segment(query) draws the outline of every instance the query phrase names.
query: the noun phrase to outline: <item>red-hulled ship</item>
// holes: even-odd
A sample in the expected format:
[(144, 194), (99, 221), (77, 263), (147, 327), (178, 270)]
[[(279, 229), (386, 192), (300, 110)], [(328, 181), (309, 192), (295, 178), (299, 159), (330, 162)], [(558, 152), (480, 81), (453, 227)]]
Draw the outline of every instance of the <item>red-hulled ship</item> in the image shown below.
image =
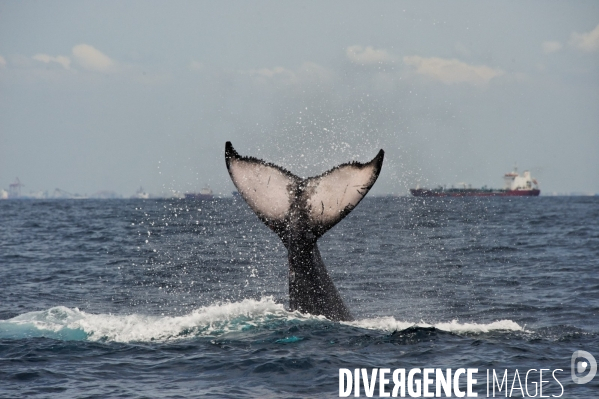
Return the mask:
[(432, 189), (421, 188), (409, 189), (412, 195), (418, 197), (465, 197), (470, 196), (483, 197), (506, 196), (539, 196), (540, 192), (537, 181), (532, 178), (529, 171), (524, 171), (522, 175), (518, 175), (517, 168), (513, 172), (504, 174), (504, 180), (505, 184), (503, 189), (490, 189), (485, 187), (481, 188), (471, 188), (465, 184), (460, 188), (449, 188), (439, 187)]
[(211, 187), (205, 186), (207, 187), (202, 188), (199, 193), (186, 193), (185, 195), (185, 199), (205, 200), (209, 200), (213, 199), (213, 191), (209, 188)]

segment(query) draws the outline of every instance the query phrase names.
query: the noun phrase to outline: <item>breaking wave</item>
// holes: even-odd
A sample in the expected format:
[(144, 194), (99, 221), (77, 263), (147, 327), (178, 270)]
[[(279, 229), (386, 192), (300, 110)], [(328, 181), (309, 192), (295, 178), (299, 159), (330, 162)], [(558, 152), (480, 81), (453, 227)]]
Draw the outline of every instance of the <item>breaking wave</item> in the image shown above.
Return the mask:
[[(248, 299), (238, 302), (213, 305), (199, 308), (186, 315), (180, 316), (172, 316), (93, 314), (79, 310), (60, 306), (41, 311), (29, 312), (7, 320), (0, 320), (0, 338), (19, 339), (38, 337), (43, 337), (61, 340), (78, 340), (124, 342), (143, 342), (176, 340), (197, 337), (215, 337), (234, 332), (249, 332), (255, 330), (270, 330), (290, 325), (311, 322), (333, 323), (321, 316), (304, 315), (298, 312), (289, 312), (280, 304), (275, 303), (272, 297), (259, 300)], [(399, 321), (391, 317), (358, 320), (341, 324), (367, 329), (386, 331), (399, 331), (414, 327), (431, 327), (453, 333), (485, 333), (496, 330), (513, 331), (525, 331), (522, 327), (510, 320), (503, 320), (485, 324), (451, 322), (432, 324)]]

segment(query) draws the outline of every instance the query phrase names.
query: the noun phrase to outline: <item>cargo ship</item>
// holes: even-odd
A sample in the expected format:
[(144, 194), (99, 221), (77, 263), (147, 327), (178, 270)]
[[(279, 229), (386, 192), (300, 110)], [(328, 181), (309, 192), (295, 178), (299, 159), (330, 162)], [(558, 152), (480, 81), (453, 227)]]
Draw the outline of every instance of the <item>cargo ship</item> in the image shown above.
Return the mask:
[(462, 187), (454, 188), (456, 187), (449, 188), (439, 187), (431, 189), (421, 188), (410, 189), (410, 193), (416, 197), (471, 197), (469, 196), (482, 197), (523, 196), (540, 196), (540, 191), (537, 181), (532, 178), (529, 171), (524, 171), (520, 176), (515, 168), (513, 172), (504, 174), (504, 189), (494, 189), (485, 187), (479, 188), (474, 188), (462, 183)]
[(213, 198), (213, 191), (209, 188), (211, 187), (205, 186), (207, 187), (202, 188), (199, 193), (186, 193), (185, 195), (185, 199), (205, 200), (209, 200)]

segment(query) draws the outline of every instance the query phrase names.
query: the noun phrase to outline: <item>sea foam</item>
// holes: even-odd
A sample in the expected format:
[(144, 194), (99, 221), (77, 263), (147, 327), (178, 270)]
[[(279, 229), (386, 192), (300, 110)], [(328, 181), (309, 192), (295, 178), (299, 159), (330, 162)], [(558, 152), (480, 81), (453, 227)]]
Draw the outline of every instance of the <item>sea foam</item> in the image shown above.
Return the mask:
[(439, 330), (455, 333), (486, 333), (497, 330), (500, 331), (524, 331), (524, 328), (515, 322), (510, 320), (501, 320), (488, 323), (461, 323), (456, 320), (449, 322), (434, 323), (430, 324), (425, 322), (413, 323), (403, 321), (399, 321), (392, 317), (383, 317), (379, 318), (371, 318), (344, 323), (346, 324), (362, 328), (390, 331), (400, 331), (415, 326), (428, 328), (433, 327)]
[[(0, 338), (20, 339), (34, 337), (43, 337), (64, 340), (111, 341), (116, 342), (143, 342), (176, 340), (197, 337), (215, 337), (234, 332), (247, 332), (257, 329), (275, 329), (284, 325), (314, 321), (329, 323), (323, 316), (304, 315), (298, 312), (290, 312), (271, 298), (267, 297), (260, 300), (247, 299), (239, 302), (217, 304), (199, 308), (186, 315), (178, 316), (161, 316), (132, 314), (128, 315), (96, 314), (60, 306), (41, 311), (29, 312), (7, 320), (0, 320)], [(495, 330), (523, 331), (522, 327), (510, 320), (503, 320), (485, 324), (452, 322), (431, 324), (399, 321), (392, 317), (383, 317), (358, 320), (342, 324), (367, 329), (387, 331), (403, 330), (412, 326), (431, 327), (455, 333), (484, 333)]]

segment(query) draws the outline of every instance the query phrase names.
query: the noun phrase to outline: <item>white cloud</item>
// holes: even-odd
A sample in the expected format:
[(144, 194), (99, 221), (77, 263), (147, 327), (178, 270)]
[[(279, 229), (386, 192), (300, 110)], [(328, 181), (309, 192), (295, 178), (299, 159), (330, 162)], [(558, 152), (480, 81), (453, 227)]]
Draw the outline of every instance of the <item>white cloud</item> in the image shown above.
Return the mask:
[[(86, 70), (100, 72), (107, 72), (114, 71), (117, 65), (117, 63), (103, 53), (92, 46), (87, 44), (80, 44), (72, 47), (72, 57), (62, 56), (61, 55), (55, 56), (41, 53), (33, 56), (32, 59), (36, 61), (48, 64), (53, 63), (59, 64), (64, 68), (68, 70), (71, 69), (71, 64), (74, 60), (78, 66)], [(26, 65), (21, 61), (22, 66)]]
[(487, 83), (492, 79), (505, 73), (501, 70), (482, 65), (474, 66), (460, 61), (456, 59), (446, 59), (434, 57), (429, 58), (425, 58), (418, 56), (406, 56), (403, 58), (404, 64), (415, 68), (418, 73), (447, 84), (462, 83), (467, 83), (475, 85), (482, 85)]
[(42, 62), (47, 64), (52, 63), (57, 63), (61, 65), (66, 69), (70, 69), (70, 65), (71, 61), (68, 57), (64, 56), (51, 56), (47, 54), (37, 54), (31, 58), (35, 59), (34, 60)]
[(599, 50), (599, 24), (593, 30), (587, 33), (580, 33), (574, 32), (571, 34), (571, 38), (569, 42), (570, 45), (579, 49), (586, 52), (591, 52)]
[(562, 47), (563, 47), (561, 43), (557, 41), (546, 41), (542, 43), (542, 48), (544, 52), (544, 53), (548, 54), (559, 51)]
[[(30, 56), (15, 54), (9, 55), (6, 60), (0, 56), (0, 71), (6, 65), (22, 78), (31, 81), (39, 80), (57, 82), (69, 82), (97, 84), (100, 77), (96, 72), (110, 73), (112, 77), (117, 78), (122, 82), (133, 82), (145, 85), (163, 85), (171, 81), (172, 77), (170, 73), (158, 72), (139, 64), (132, 64), (120, 62), (112, 59), (90, 45), (80, 44), (72, 47), (72, 55), (66, 56), (41, 53)], [(194, 66), (199, 67), (199, 62)]]
[(110, 58), (100, 51), (90, 45), (84, 44), (80, 44), (73, 47), (72, 51), (74, 59), (79, 65), (85, 69), (98, 72), (108, 72), (112, 70), (116, 67), (116, 63)]
[(368, 65), (385, 63), (394, 61), (394, 57), (387, 51), (383, 49), (375, 49), (371, 46), (364, 47), (359, 45), (355, 45), (353, 46), (349, 46), (346, 50), (346, 55), (349, 60), (355, 63), (363, 65)]

